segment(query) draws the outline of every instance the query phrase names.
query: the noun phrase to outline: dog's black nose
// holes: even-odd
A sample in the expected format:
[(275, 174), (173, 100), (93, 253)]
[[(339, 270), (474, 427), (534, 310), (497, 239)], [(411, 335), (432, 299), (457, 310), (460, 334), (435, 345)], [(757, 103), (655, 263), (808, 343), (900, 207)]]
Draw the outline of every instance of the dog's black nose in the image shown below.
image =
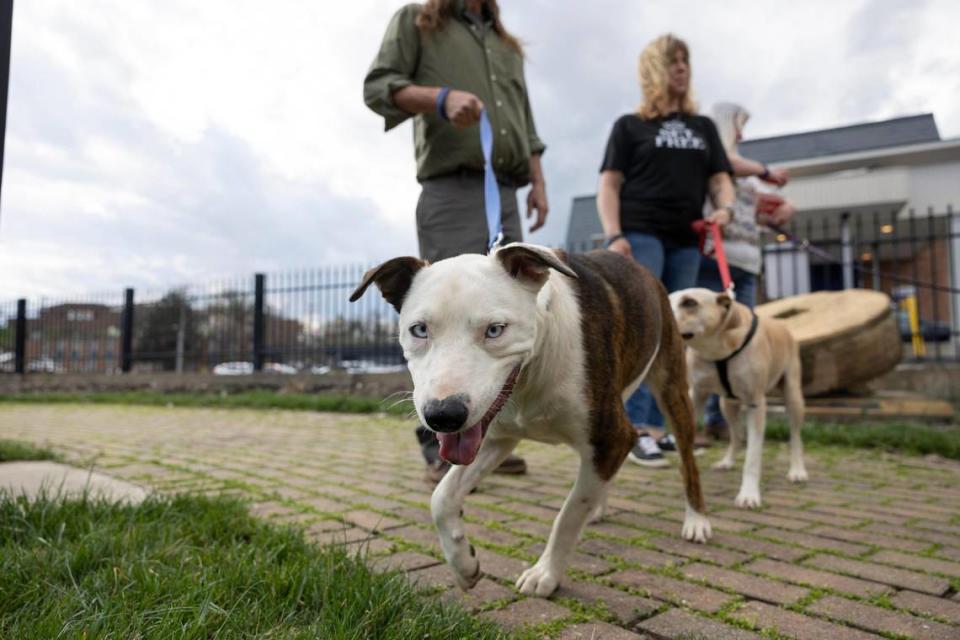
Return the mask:
[(447, 433), (456, 431), (462, 427), (466, 421), (469, 413), (462, 394), (456, 394), (440, 400), (429, 400), (424, 408), (424, 418), (428, 426), (435, 431)]
[(692, 339), (695, 335), (691, 332), (686, 332), (681, 334), (682, 338), (686, 340)]

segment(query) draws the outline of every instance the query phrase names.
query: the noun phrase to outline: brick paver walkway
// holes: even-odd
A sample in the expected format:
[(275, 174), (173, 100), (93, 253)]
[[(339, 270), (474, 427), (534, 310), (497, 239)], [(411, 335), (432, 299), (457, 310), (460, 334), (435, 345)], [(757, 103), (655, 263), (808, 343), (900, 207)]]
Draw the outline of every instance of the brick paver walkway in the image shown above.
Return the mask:
[(99, 470), (164, 491), (228, 492), (250, 497), (258, 514), (277, 521), (302, 523), (313, 540), (367, 546), (378, 566), (401, 569), (442, 598), (453, 599), (506, 626), (540, 625), (544, 635), (563, 639), (692, 638), (726, 639), (775, 638), (857, 640), (877, 637), (958, 640), (960, 628), (960, 464), (949, 461), (817, 448), (808, 453), (811, 482), (801, 488), (786, 483), (786, 449), (768, 442), (765, 464), (765, 509), (754, 513), (733, 508), (740, 473), (710, 471), (721, 451), (710, 451), (699, 460), (715, 536), (707, 547), (680, 540), (681, 488), (678, 470), (650, 471), (627, 463), (614, 485), (607, 521), (588, 527), (565, 584), (550, 601), (522, 598), (511, 586), (521, 569), (537, 557), (574, 475), (575, 457), (565, 448), (523, 443), (520, 450), (531, 466), (528, 476), (494, 476), (466, 501), (466, 518), (486, 576), (468, 596), (456, 590), (441, 557), (428, 512), (429, 497), (410, 423), (387, 418), (274, 411), (207, 410), (23, 405), (0, 407), (0, 436), (50, 444), (76, 463), (94, 461)]

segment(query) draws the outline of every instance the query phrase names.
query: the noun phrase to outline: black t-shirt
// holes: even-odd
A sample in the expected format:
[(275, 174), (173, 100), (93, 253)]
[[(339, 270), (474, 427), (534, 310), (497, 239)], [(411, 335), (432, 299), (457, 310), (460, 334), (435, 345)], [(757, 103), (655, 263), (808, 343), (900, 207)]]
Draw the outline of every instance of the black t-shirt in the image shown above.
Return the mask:
[(624, 115), (615, 122), (608, 143), (601, 170), (616, 170), (623, 173), (624, 181), (620, 191), (620, 213), (622, 230), (654, 234), (677, 245), (688, 246), (697, 244), (697, 238), (690, 226), (693, 221), (701, 218), (710, 176), (720, 172), (733, 173), (713, 122), (706, 116), (673, 113), (663, 118), (645, 120), (634, 114)]

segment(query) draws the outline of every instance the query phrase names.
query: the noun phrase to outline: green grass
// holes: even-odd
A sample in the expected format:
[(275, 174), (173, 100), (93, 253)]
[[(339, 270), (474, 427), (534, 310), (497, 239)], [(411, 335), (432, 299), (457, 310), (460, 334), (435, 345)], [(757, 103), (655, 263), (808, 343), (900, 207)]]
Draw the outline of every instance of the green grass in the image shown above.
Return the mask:
[[(947, 458), (960, 459), (960, 427), (955, 425), (939, 426), (909, 422), (885, 423), (830, 423), (815, 421), (808, 421), (804, 424), (802, 436), (805, 443), (855, 448), (881, 449), (887, 451), (920, 455), (935, 454)], [(766, 437), (771, 440), (789, 441), (789, 428), (785, 420), (775, 419), (767, 422)]]
[(57, 638), (313, 638), (336, 639), (476, 638), (483, 640), (510, 636), (462, 610), (420, 597), (401, 573), (373, 574), (363, 561), (336, 547), (319, 548), (306, 543), (300, 532), (255, 521), (241, 502), (192, 496), (152, 498), (137, 507), (87, 499), (65, 500), (42, 497), (34, 502), (0, 493), (0, 637), (23, 640)]
[(21, 403), (44, 404), (69, 403), (114, 404), (157, 406), (236, 408), (305, 410), (350, 413), (387, 413), (392, 415), (405, 416), (410, 414), (412, 407), (406, 399), (383, 399), (346, 395), (321, 395), (278, 393), (273, 391), (258, 390), (227, 394), (192, 392), (164, 393), (145, 391), (80, 393), (76, 392), (53, 392), (31, 393), (0, 396), (0, 403)]
[(0, 462), (25, 461), (59, 460), (58, 456), (50, 450), (36, 447), (30, 444), (18, 441), (6, 439), (0, 439)]

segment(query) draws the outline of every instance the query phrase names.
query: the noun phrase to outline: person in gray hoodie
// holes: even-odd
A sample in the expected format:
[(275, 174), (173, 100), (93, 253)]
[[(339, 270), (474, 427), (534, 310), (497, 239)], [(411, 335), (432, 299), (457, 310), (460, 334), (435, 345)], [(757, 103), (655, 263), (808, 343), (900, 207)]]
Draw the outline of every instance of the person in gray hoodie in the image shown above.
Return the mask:
[[(785, 169), (772, 169), (759, 162), (742, 157), (738, 150), (738, 144), (742, 139), (743, 129), (750, 115), (746, 109), (734, 103), (717, 103), (712, 109), (710, 114), (734, 172), (736, 197), (733, 220), (723, 229), (724, 248), (736, 299), (752, 308), (756, 305), (758, 277), (762, 268), (760, 240), (761, 227), (765, 222), (779, 226), (789, 221), (796, 211), (790, 201), (769, 192), (788, 183), (789, 175)], [(717, 262), (713, 257), (712, 242), (708, 236), (698, 275), (697, 286), (723, 292), (723, 286)], [(722, 438), (727, 426), (720, 411), (718, 396), (711, 396), (706, 411), (706, 426), (708, 434)]]

